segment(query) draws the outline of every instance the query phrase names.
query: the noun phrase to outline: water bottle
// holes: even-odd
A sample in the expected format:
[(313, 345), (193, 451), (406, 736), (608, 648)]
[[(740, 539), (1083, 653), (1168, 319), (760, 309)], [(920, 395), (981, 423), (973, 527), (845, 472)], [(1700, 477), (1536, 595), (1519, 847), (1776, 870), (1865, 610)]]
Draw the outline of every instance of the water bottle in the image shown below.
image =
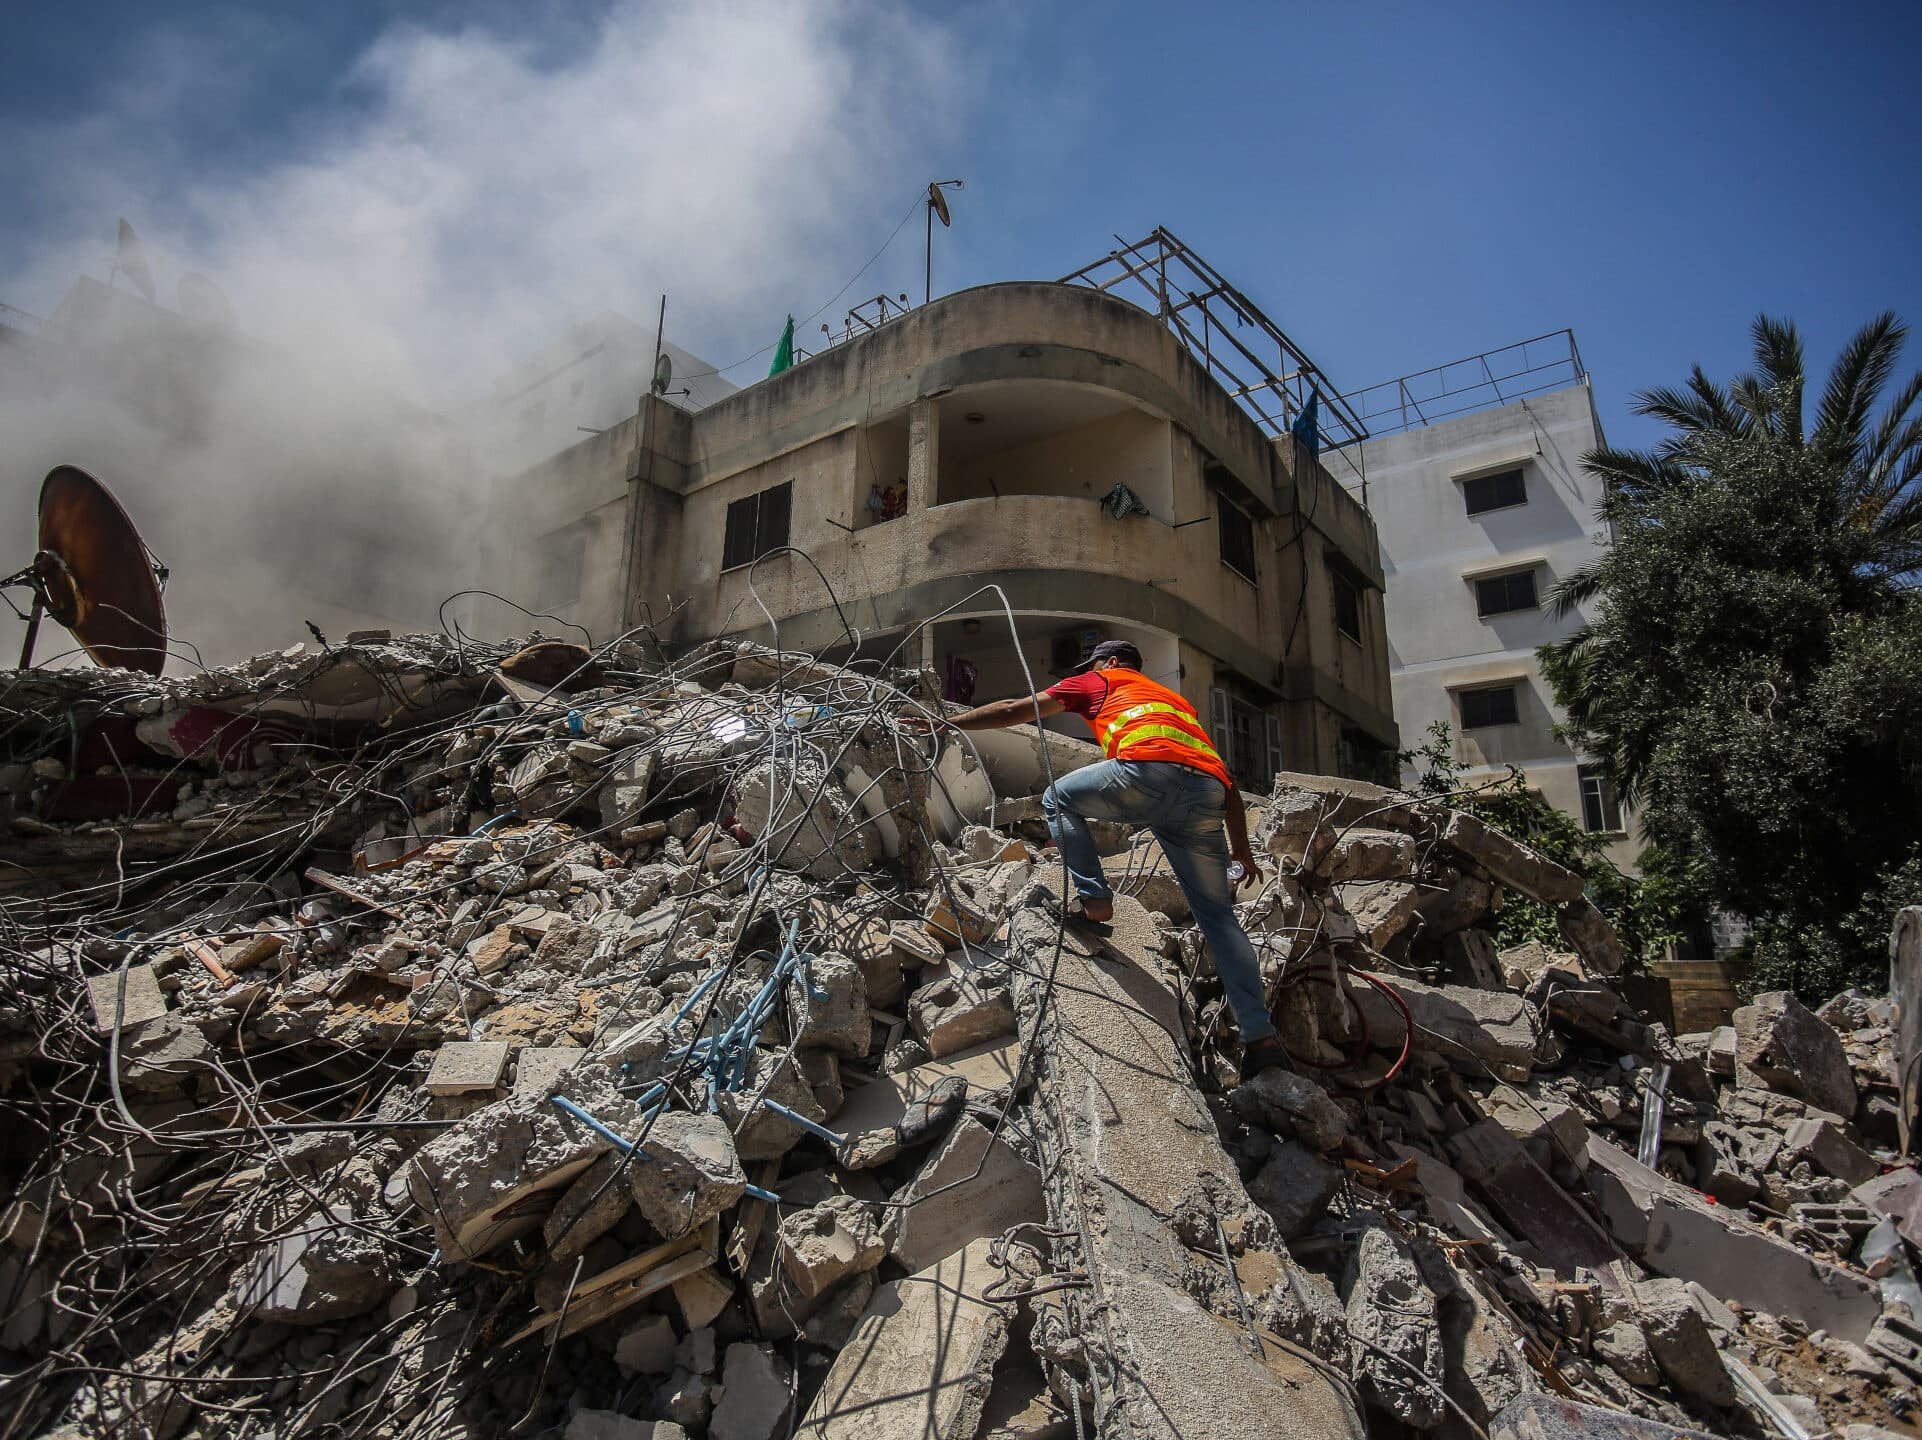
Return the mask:
[(1227, 868), (1227, 878), (1232, 888), (1239, 889), (1246, 875), (1245, 867), (1238, 860), (1231, 860)]

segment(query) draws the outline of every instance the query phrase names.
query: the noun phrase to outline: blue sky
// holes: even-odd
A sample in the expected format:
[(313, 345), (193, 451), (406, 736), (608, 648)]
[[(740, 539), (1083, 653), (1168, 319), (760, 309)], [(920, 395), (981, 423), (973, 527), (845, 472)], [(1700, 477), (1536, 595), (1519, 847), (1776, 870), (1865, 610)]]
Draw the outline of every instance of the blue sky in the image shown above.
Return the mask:
[[(300, 285), (327, 267), (331, 233), (307, 217), (378, 196), (379, 223), (356, 219), (342, 244), (380, 237), (334, 294), (419, 263), (436, 303), (405, 319), (423, 337), (445, 341), (468, 293), (500, 301), (504, 334), (554, 333), (598, 305), (644, 316), (666, 288), (680, 340), (719, 362), (771, 340), (783, 309), (812, 312), (883, 242), (926, 178), (963, 176), (954, 230), (937, 237), (937, 289), (1006, 278), (1054, 278), (1163, 222), (1184, 237), (1264, 307), (1346, 389), (1565, 326), (1575, 328), (1612, 441), (1643, 443), (1656, 431), (1626, 413), (1631, 390), (1680, 380), (1695, 360), (1722, 378), (1745, 361), (1747, 323), (1761, 309), (1796, 318), (1821, 369), (1845, 335), (1884, 307), (1922, 324), (1916, 167), (1907, 154), (1922, 11), (1911, 4), (1550, 5), (961, 5), (916, 9), (851, 1), (757, 55), (753, 6), (611, 5), (338, 3), (326, 6), (81, 4), (27, 7), (9, 23), (9, 84), (0, 91), (0, 301), (44, 308), (72, 267), (104, 269), (115, 213), (128, 214), (157, 247), (157, 268), (205, 266), (284, 330), (300, 313), (271, 304), (272, 270), (248, 259), (290, 243), (276, 225), (301, 216)], [(375, 162), (397, 132), (427, 158), (448, 147), (432, 244), (415, 246), (414, 171), (400, 188)], [(921, 289), (918, 217), (841, 301)], [(580, 68), (622, 34), (657, 31), (678, 14), (688, 41), (612, 51), (619, 89)], [(554, 114), (584, 117), (514, 158), (511, 137)], [(462, 148), (488, 122), (493, 85), (509, 91), (504, 136)], [(731, 122), (765, 105), (772, 86), (785, 130)], [(589, 125), (591, 164), (559, 155)]]

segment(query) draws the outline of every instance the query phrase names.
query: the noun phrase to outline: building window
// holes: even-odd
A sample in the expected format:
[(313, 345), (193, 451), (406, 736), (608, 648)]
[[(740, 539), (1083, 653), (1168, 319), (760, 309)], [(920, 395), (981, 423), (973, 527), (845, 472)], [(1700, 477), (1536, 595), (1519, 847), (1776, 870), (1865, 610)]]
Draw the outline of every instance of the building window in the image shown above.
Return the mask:
[(1250, 515), (1217, 491), (1215, 498), (1220, 544), (1220, 556), (1223, 563), (1252, 583), (1257, 581), (1254, 528)]
[(1613, 785), (1597, 766), (1581, 766), (1578, 771), (1584, 828), (1591, 832), (1614, 833), (1623, 831), (1619, 800)]
[(791, 481), (730, 503), (727, 513), (722, 570), (728, 570), (749, 564), (763, 555), (788, 544), (793, 486)]
[(1461, 726), (1464, 730), (1519, 723), (1517, 687), (1512, 683), (1504, 686), (1461, 691), (1458, 695)]
[(1210, 691), (1210, 736), (1215, 747), (1242, 789), (1267, 790), (1285, 768), (1280, 717), (1242, 700), (1219, 686)]
[(1474, 581), (1478, 616), (1483, 617), (1538, 608), (1536, 571), (1532, 568)]
[(1359, 586), (1341, 568), (1331, 570), (1336, 627), (1341, 634), (1358, 643), (1362, 640), (1361, 602)]
[(1522, 468), (1517, 468), (1495, 474), (1478, 476), (1462, 482), (1467, 515), (1473, 516), (1494, 510), (1526, 504), (1526, 492)]

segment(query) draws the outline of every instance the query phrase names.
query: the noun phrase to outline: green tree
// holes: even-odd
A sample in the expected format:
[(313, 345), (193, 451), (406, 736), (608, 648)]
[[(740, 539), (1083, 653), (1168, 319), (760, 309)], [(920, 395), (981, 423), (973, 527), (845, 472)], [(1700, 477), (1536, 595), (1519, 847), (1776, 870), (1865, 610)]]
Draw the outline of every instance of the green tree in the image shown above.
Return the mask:
[(1638, 395), (1637, 412), (1667, 421), (1673, 433), (1651, 451), (1595, 450), (1583, 459), (1608, 485), (1600, 515), (1614, 527), (1612, 548), (1557, 590), (1561, 612), (1595, 601), (1593, 623), (1540, 652), (1545, 673), (1568, 716), (1567, 737), (1602, 762), (1659, 846), (1687, 860), (1716, 900), (1754, 920), (1755, 985), (1790, 985), (1814, 1000), (1844, 983), (1885, 984), (1887, 931), (1896, 906), (1921, 899), (1917, 819), (1922, 810), (1922, 603), (1913, 582), (1922, 564), (1922, 373), (1891, 389), (1906, 330), (1885, 313), (1846, 344), (1806, 422), (1803, 346), (1793, 325), (1764, 316), (1753, 325), (1755, 371), (1719, 387), (1697, 366), (1686, 385)]

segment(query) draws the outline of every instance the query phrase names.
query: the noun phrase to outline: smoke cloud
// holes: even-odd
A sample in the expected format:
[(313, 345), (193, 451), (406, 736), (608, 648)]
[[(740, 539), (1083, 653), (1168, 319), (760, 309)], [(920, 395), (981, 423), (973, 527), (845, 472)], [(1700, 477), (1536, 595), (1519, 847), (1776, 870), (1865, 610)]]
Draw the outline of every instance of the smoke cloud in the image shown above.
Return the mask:
[(285, 641), (308, 618), (343, 627), (371, 614), (432, 625), (436, 600), (468, 582), (491, 479), (485, 396), (512, 364), (608, 309), (650, 322), (660, 293), (670, 294), (669, 338), (721, 364), (773, 339), (784, 315), (826, 299), (895, 224), (963, 124), (968, 78), (952, 31), (889, 0), (836, 3), (626, 3), (535, 39), (497, 25), (389, 27), (364, 50), (294, 152), (267, 165), (209, 170), (184, 165), (170, 135), (199, 92), (222, 85), (246, 48), (277, 42), (271, 31), (199, 45), (192, 34), (157, 35), (110, 109), (18, 138), (34, 155), (27, 206), (38, 230), (0, 289), (0, 301), (48, 315), (80, 274), (104, 281), (116, 215), (134, 220), (166, 311), (183, 272), (204, 272), (231, 298), (240, 338), (130, 304), (124, 278), (116, 296), (87, 292), (28, 343), (0, 349), (0, 566), (26, 563), (39, 478), (54, 462), (81, 464), (109, 483), (174, 574), (167, 597), (173, 630), (213, 661)]

